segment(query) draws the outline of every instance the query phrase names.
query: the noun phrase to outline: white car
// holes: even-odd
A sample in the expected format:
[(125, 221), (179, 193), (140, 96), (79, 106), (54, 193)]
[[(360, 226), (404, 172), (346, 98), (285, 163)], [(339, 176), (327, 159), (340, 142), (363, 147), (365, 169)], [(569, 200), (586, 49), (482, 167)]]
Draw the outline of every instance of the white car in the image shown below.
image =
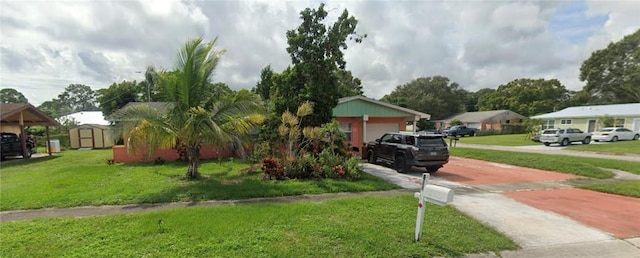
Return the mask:
[(640, 134), (623, 127), (607, 127), (599, 130), (595, 132), (593, 132), (592, 139), (597, 142), (600, 141), (610, 141), (614, 142), (620, 140), (637, 140), (640, 138)]

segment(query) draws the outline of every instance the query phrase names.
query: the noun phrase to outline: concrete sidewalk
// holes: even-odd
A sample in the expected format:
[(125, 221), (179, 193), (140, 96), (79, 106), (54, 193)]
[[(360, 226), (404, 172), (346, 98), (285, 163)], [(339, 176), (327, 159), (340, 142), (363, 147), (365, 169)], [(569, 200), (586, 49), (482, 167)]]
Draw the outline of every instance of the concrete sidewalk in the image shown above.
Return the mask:
[[(624, 239), (618, 239), (600, 230), (584, 225), (566, 217), (523, 204), (498, 193), (493, 193), (440, 178), (436, 174), (431, 179), (430, 183), (454, 189), (456, 194), (452, 205), (459, 210), (504, 234), (520, 245), (523, 249), (515, 251), (506, 251), (498, 253), (480, 254), (471, 254), (466, 257), (623, 257), (640, 257), (640, 238)], [(421, 178), (419, 174), (400, 174), (389, 168), (368, 163), (363, 165), (367, 173), (383, 178), (404, 188), (417, 191), (421, 184)]]

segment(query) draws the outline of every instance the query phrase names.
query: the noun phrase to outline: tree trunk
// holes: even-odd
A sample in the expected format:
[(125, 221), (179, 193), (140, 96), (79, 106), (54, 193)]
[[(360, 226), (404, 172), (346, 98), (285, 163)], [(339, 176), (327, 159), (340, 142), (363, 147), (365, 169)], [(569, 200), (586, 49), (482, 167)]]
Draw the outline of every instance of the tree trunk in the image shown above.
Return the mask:
[(198, 171), (199, 161), (199, 150), (200, 149), (189, 146), (187, 148), (188, 166), (188, 170), (186, 176), (190, 179), (195, 179), (200, 177), (200, 175)]

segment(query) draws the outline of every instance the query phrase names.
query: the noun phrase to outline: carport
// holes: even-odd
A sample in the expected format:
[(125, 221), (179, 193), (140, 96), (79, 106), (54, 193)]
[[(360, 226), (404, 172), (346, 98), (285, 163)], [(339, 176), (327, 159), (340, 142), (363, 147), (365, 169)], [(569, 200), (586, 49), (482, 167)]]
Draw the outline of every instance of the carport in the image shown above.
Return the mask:
[[(0, 103), (0, 130), (4, 132), (12, 132), (21, 135), (21, 145), (22, 143), (23, 156), (26, 156), (26, 139), (25, 126), (45, 126), (46, 130), (46, 139), (50, 147), (51, 145), (49, 130), (49, 126), (59, 126), (60, 124), (55, 120), (29, 103)], [(47, 152), (52, 156), (51, 148), (48, 148)]]

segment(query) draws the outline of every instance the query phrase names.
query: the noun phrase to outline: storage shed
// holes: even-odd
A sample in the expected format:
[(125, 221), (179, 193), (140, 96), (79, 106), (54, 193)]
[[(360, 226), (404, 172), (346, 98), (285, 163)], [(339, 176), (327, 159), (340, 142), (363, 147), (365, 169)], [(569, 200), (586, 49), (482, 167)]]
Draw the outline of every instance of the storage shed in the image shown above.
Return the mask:
[(71, 149), (90, 148), (92, 149), (97, 148), (109, 148), (115, 145), (115, 140), (113, 136), (113, 130), (109, 126), (96, 124), (84, 124), (69, 130), (69, 140)]

